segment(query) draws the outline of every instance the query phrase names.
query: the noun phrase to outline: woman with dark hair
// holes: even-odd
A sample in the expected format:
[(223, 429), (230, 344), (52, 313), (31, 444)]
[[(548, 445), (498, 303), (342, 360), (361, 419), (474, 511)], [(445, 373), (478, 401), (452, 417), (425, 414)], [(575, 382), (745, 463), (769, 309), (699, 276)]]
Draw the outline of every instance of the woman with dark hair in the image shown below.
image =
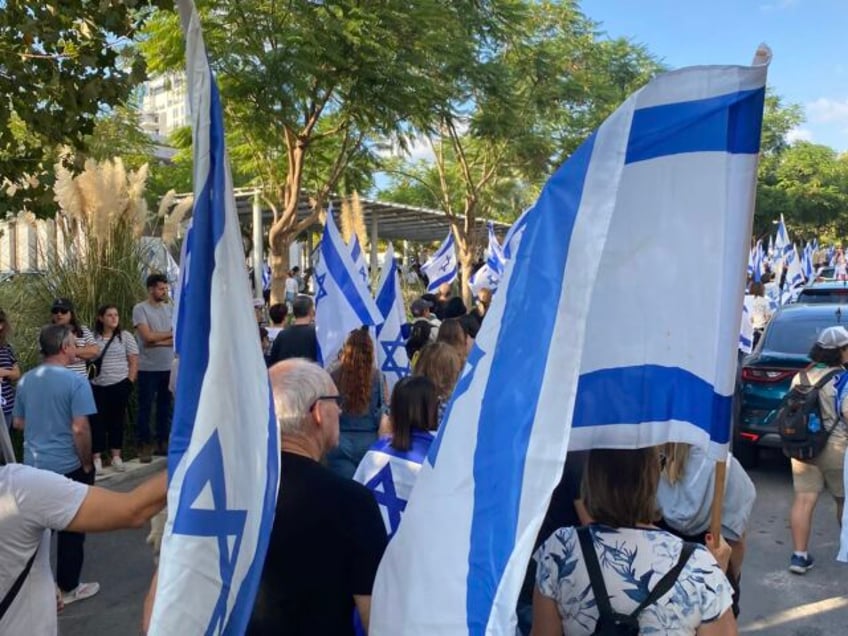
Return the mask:
[(443, 321), (440, 326), (438, 331), (437, 342), (442, 342), (455, 348), (462, 358), (463, 363), (470, 349), (469, 342), (469, 337), (459, 318), (451, 318)]
[(414, 375), (424, 376), (430, 379), (435, 386), (438, 403), (438, 420), (440, 424), (446, 407), (463, 367), (464, 359), (457, 350), (458, 349), (443, 342), (437, 342), (425, 346), (421, 351), (413, 370)]
[(138, 372), (138, 346), (132, 333), (121, 330), (118, 308), (114, 305), (104, 305), (98, 309), (95, 327), (95, 341), (100, 353), (98, 358), (99, 372), (91, 381), (97, 413), (90, 417), (93, 459), (96, 472), (101, 473), (103, 467), (101, 455), (107, 448), (107, 432), (113, 470), (121, 472), (125, 470), (122, 455), (123, 438), (129, 397)]
[(384, 377), (376, 368), (373, 341), (367, 327), (363, 327), (350, 332), (340, 353), (338, 363), (329, 369), (332, 378), (338, 389), (343, 401), (342, 411), (339, 421), (340, 436), (338, 447), (327, 455), (327, 466), (341, 476), (351, 479), (366, 452), (377, 439), (379, 427), (386, 409), (387, 391)]
[(7, 427), (12, 428), (12, 412), (15, 400), (15, 387), (13, 383), (20, 379), (21, 373), (16, 354), (9, 341), (11, 334), (11, 326), (5, 312), (0, 308), (0, 402)]
[[(409, 376), (398, 381), (392, 392), (389, 415), (391, 435), (375, 443), (364, 456), (353, 478), (374, 491), (381, 510), (388, 535), (390, 539), (397, 530), (403, 511), (411, 493), (421, 467), (434, 438), (432, 432), (436, 430), (438, 401), (434, 384), (428, 378), (421, 376)], [(388, 499), (384, 496), (386, 483), (390, 483), (395, 495), (394, 499)]]
[[(808, 355), (813, 363), (794, 377), (790, 386), (807, 385), (811, 386), (823, 381), (818, 393), (821, 416), (820, 427), (830, 433), (825, 447), (816, 457), (807, 460), (791, 459), (793, 486), (795, 494), (790, 514), (790, 524), (794, 550), (790, 560), (789, 571), (796, 574), (803, 574), (813, 566), (814, 558), (807, 553), (813, 514), (819, 496), (826, 487), (836, 501), (837, 522), (841, 523), (844, 500), (844, 463), (848, 441), (848, 430), (845, 423), (848, 419), (848, 403), (844, 389), (838, 391), (837, 383), (844, 370), (844, 365), (848, 360), (848, 331), (840, 325), (823, 329)], [(845, 380), (838, 382), (840, 388), (845, 385)]]
[(87, 376), (86, 362), (95, 358), (101, 353), (96, 344), (92, 332), (84, 325), (80, 324), (75, 313), (73, 304), (68, 298), (56, 298), (51, 305), (51, 323), (61, 325), (68, 325), (74, 333), (76, 340), (76, 359), (67, 368), (82, 375)]
[[(656, 495), (660, 474), (660, 459), (656, 448), (633, 450), (592, 450), (588, 456), (582, 487), (582, 500), (593, 523), (582, 528), (569, 527), (557, 529), (541, 546), (534, 557), (538, 564), (533, 603), (533, 636), (589, 635), (609, 620), (611, 613), (627, 615), (638, 612), (626, 622), (632, 633), (653, 632), (678, 635), (721, 636), (736, 634), (736, 622), (731, 609), (731, 587), (722, 569), (727, 567), (730, 549), (720, 538), (706, 537), (710, 550), (700, 545), (687, 543), (653, 525), (657, 516)], [(718, 554), (720, 565), (712, 554), (713, 550)], [(665, 584), (652, 594), (663, 579)]]

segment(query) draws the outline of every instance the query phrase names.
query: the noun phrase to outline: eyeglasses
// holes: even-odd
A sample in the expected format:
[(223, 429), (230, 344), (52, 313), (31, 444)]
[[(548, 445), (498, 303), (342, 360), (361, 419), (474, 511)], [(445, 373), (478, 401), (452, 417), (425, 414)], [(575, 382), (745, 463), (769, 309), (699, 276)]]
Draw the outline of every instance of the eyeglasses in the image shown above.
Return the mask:
[(341, 395), (328, 395), (326, 396), (318, 396), (312, 404), (309, 410), (312, 411), (315, 407), (319, 401), (330, 400), (335, 402), (339, 409), (343, 409), (344, 400)]
[(58, 314), (65, 314), (69, 313), (69, 309), (59, 308), (54, 308), (52, 309), (51, 310), (51, 314), (55, 315)]

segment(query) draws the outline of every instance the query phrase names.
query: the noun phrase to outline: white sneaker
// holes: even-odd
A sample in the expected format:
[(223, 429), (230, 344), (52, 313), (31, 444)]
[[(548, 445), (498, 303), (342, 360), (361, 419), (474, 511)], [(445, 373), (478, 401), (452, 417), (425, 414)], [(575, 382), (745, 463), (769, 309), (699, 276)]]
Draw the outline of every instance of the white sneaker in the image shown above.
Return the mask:
[(97, 475), (101, 475), (103, 472), (102, 458), (99, 455), (94, 458), (93, 463), (96, 476)]
[(117, 472), (123, 472), (127, 469), (121, 457), (113, 456), (111, 461), (111, 465), (113, 469)]
[(100, 586), (98, 582), (93, 582), (89, 583), (81, 583), (73, 590), (69, 592), (65, 592), (62, 597), (64, 605), (66, 606), (77, 601), (89, 598), (95, 595), (99, 592)]

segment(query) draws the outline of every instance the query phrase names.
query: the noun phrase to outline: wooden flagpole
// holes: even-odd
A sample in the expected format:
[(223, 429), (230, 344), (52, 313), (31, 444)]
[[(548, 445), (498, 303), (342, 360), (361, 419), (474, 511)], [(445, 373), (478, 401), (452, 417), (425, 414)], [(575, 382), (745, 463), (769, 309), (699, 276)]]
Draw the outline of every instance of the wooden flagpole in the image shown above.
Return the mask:
[(724, 496), (727, 466), (726, 461), (717, 461), (715, 473), (715, 485), (711, 511), (710, 531), (717, 542), (721, 534), (722, 508)]

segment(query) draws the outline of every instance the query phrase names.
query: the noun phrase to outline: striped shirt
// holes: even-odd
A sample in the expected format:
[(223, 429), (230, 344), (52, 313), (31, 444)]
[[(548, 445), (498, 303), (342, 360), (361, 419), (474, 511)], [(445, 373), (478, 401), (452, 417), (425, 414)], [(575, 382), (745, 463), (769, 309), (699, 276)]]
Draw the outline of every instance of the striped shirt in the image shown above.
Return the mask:
[(116, 336), (109, 347), (104, 356), (103, 351), (112, 336), (105, 338), (100, 335), (95, 336), (95, 341), (103, 356), (100, 374), (90, 382), (97, 386), (110, 386), (127, 379), (129, 371), (129, 356), (138, 355), (138, 347), (134, 335), (127, 331), (121, 331), (120, 338)]
[[(15, 389), (13, 383), (7, 378), (0, 379), (0, 397), (2, 397), (2, 411), (7, 414), (11, 412), (14, 406), (15, 396)], [(5, 369), (12, 369), (18, 362), (17, 357), (11, 345), (7, 344), (0, 347), (0, 368)], [(6, 423), (11, 425), (11, 419)]]
[[(88, 327), (81, 325), (80, 328), (82, 336), (76, 337), (76, 347), (81, 348), (95, 344), (94, 336)], [(77, 357), (75, 361), (67, 366), (68, 369), (83, 376), (87, 377), (86, 365), (86, 361), (81, 358)]]

